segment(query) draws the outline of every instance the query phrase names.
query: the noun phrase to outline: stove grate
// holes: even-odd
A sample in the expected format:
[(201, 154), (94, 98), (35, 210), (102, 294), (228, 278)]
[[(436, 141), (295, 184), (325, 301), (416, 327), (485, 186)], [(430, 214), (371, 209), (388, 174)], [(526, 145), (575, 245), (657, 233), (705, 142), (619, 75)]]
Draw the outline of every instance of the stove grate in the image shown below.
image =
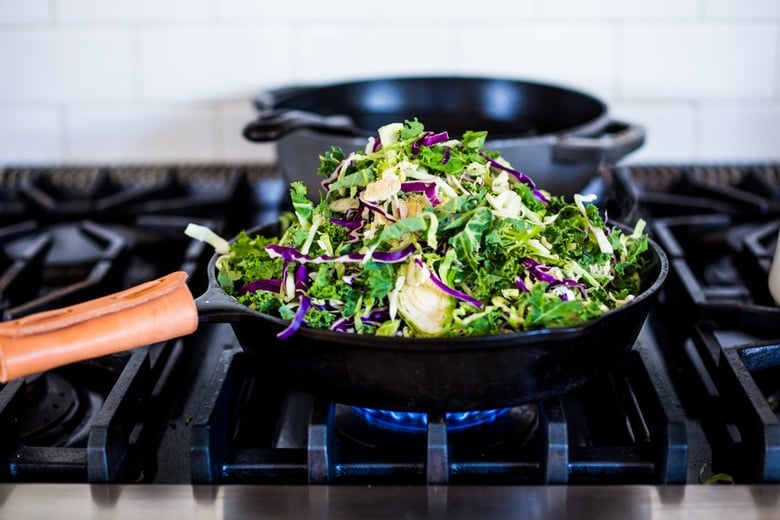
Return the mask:
[[(686, 426), (675, 402), (675, 396), (652, 350), (653, 340), (646, 334), (645, 345), (636, 345), (626, 377), (604, 376), (603, 382), (569, 398), (553, 399), (538, 404), (538, 424), (519, 437), (496, 443), (493, 437), (487, 442), (476, 433), (465, 442), (460, 442), (467, 431), (449, 431), (444, 415), (428, 415), (426, 434), (417, 436), (395, 431), (386, 434), (393, 442), (370, 444), (342, 434), (342, 405), (324, 402), (304, 394), (288, 393), (262, 385), (263, 376), (253, 372), (251, 358), (240, 352), (226, 351), (192, 425), (192, 483), (291, 483), (392, 484), (416, 482), (422, 484), (518, 483), (582, 483), (603, 481), (646, 483), (684, 482), (688, 471)], [(583, 402), (589, 402), (590, 420), (581, 420)], [(614, 419), (616, 409), (622, 421)]]

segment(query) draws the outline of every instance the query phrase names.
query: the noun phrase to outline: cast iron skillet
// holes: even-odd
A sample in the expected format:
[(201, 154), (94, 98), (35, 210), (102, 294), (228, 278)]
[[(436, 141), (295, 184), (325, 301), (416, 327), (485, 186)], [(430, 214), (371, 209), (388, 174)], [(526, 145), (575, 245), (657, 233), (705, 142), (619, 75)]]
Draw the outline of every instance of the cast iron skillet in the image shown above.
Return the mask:
[[(186, 273), (177, 272), (121, 292), (62, 309), (42, 312), (0, 324), (0, 383), (73, 362), (183, 336), (195, 331), (199, 322), (230, 322), (243, 349), (252, 355), (259, 369), (282, 383), (335, 402), (389, 410), (431, 412), (446, 412), (489, 409), (522, 404), (569, 392), (599, 371), (616, 369), (624, 363), (668, 273), (668, 260), (658, 245), (650, 239), (642, 281), (642, 292), (630, 303), (577, 327), (549, 329), (483, 337), (439, 338), (395, 338), (366, 336), (304, 327), (284, 341), (275, 338), (288, 324), (282, 319), (253, 311), (226, 294), (216, 282), (216, 253), (208, 263), (208, 289), (195, 301), (186, 285)], [(250, 230), (249, 234), (278, 235), (278, 223)]]
[(498, 152), (513, 165), (521, 169), (552, 194), (569, 196), (582, 190), (598, 171), (602, 163), (614, 163), (641, 146), (646, 138), (644, 128), (639, 125), (611, 119), (605, 102), (587, 93), (564, 86), (505, 78), (444, 76), (378, 78), (318, 85), (291, 86), (263, 91), (254, 99), (259, 114), (244, 127), (243, 134), (250, 142), (275, 142), (280, 172), (285, 179), (303, 181), (312, 197), (317, 195), (322, 179), (317, 173), (321, 152), (337, 145), (346, 153), (364, 149), (367, 137), (376, 135), (376, 129), (388, 123), (418, 118), (429, 131), (447, 130), (450, 136), (459, 138), (465, 130), (484, 130), (488, 133), (485, 149)]
[(375, 135), (376, 129), (389, 122), (417, 117), (432, 129), (448, 129), (452, 135), (461, 135), (465, 130), (486, 129), (492, 139), (526, 138), (546, 134), (574, 133), (585, 135), (606, 125), (608, 117), (606, 104), (598, 98), (580, 91), (556, 85), (500, 78), (443, 76), (381, 78), (319, 85), (290, 86), (263, 91), (256, 96), (255, 104), (259, 111), (258, 117), (244, 128), (245, 137), (254, 141), (276, 140), (291, 132), (307, 128), (335, 135), (346, 135), (364, 138)]

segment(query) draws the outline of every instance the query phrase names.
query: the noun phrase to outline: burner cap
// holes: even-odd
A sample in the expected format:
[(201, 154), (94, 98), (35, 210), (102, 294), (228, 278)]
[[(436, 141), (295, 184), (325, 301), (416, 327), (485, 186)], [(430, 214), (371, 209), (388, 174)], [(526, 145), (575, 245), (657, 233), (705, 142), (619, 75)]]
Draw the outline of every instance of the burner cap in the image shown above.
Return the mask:
[(88, 396), (82, 396), (72, 382), (55, 372), (48, 372), (26, 379), (27, 404), (19, 420), (20, 442), (32, 446), (73, 446), (85, 441), (84, 424), (94, 419), (95, 414)]

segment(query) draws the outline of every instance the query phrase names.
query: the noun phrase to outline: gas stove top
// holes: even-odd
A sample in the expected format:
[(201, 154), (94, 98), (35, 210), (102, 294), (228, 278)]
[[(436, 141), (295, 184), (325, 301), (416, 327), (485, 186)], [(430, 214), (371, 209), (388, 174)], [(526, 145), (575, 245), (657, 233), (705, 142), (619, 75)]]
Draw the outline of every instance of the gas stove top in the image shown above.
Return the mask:
[[(192, 335), (65, 367), (0, 385), (0, 483), (332, 484), (387, 485), (686, 484), (724, 482), (756, 484), (780, 482), (780, 428), (776, 409), (780, 393), (780, 310), (773, 305), (765, 284), (780, 225), (780, 164), (741, 165), (636, 165), (606, 168), (590, 186), (610, 219), (632, 224), (642, 217), (669, 257), (671, 270), (666, 286), (638, 338), (625, 370), (601, 374), (583, 387), (558, 398), (502, 410), (424, 415), (349, 408), (272, 384), (241, 349), (229, 324), (204, 324)], [(100, 296), (180, 269), (188, 274), (193, 295), (205, 290), (208, 248), (182, 234), (187, 222), (204, 223), (224, 236), (277, 219), (286, 191), (273, 166), (253, 164), (10, 167), (0, 171), (0, 311), (6, 320)]]

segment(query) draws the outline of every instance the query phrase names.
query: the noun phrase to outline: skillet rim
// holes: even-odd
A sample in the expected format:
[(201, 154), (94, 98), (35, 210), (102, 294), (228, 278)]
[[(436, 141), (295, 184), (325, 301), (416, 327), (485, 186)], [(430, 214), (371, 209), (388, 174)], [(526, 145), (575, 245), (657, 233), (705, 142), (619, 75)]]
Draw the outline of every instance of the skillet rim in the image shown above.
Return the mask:
[[(529, 78), (515, 77), (503, 75), (467, 74), (462, 75), (442, 73), (438, 74), (407, 75), (401, 74), (384, 76), (347, 78), (331, 82), (304, 83), (261, 90), (254, 97), (254, 104), (260, 111), (276, 109), (287, 110), (305, 110), (322, 115), (330, 114), (332, 111), (306, 109), (296, 105), (301, 102), (305, 105), (309, 98), (335, 92), (352, 91), (362, 89), (378, 89), (390, 85), (409, 89), (420, 83), (446, 83), (456, 81), (464, 84), (463, 88), (477, 86), (484, 89), (496, 84), (508, 85), (516, 89), (544, 90), (548, 95), (565, 96), (576, 102), (589, 105), (598, 112), (594, 117), (532, 136), (506, 134), (494, 139), (487, 139), (493, 143), (509, 144), (531, 140), (546, 140), (566, 135), (585, 135), (607, 124), (610, 120), (608, 103), (594, 92), (573, 84)], [(357, 126), (361, 133), (352, 137), (356, 142), (364, 143), (367, 136), (375, 135), (376, 129)]]

